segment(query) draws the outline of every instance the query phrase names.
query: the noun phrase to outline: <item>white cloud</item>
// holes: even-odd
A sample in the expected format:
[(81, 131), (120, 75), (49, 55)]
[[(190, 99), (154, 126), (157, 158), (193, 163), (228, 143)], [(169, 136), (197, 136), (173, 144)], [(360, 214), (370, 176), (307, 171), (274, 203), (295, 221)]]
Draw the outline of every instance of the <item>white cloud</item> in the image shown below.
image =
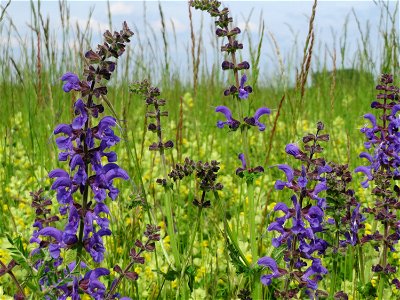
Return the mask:
[[(108, 29), (109, 29), (109, 25), (107, 23), (101, 22), (97, 20), (93, 19), (93, 17), (92, 17), (89, 22), (89, 29), (93, 31), (102, 33)], [(75, 28), (75, 26), (77, 23), (80, 29), (80, 30), (84, 31), (88, 22), (87, 19), (82, 18), (72, 17), (71, 20), (71, 24), (73, 24)]]
[(130, 14), (134, 12), (134, 6), (132, 3), (118, 2), (113, 2), (110, 5), (111, 16), (118, 15), (126, 15)]
[(259, 24), (257, 24), (253, 22), (247, 22), (247, 23), (242, 21), (238, 23), (238, 27), (243, 31), (246, 31), (244, 30), (251, 32), (258, 32), (259, 28)]
[[(10, 38), (5, 36), (1, 36), (0, 39), (0, 45), (5, 46), (10, 46), (11, 48), (26, 47), (27, 45), (27, 44), (26, 40), (21, 41), (15, 37), (11, 36)], [(22, 41), (22, 45), (21, 43)]]
[[(168, 20), (165, 20), (166, 31), (168, 32), (172, 32), (173, 29), (172, 24), (172, 22), (175, 29), (175, 31), (178, 33), (186, 32), (188, 29), (187, 25), (186, 25), (181, 21), (180, 20), (173, 17)], [(152, 27), (158, 30), (162, 29), (162, 26), (161, 19), (158, 20), (151, 23)]]

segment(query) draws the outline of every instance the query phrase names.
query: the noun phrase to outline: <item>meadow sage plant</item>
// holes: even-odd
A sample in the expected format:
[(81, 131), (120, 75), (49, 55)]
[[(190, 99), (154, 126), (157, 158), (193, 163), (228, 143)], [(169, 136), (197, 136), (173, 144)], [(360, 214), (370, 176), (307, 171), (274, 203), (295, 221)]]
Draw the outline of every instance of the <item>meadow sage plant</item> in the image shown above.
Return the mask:
[[(94, 101), (107, 93), (105, 81), (109, 80), (116, 67), (116, 60), (124, 53), (125, 47), (133, 33), (124, 22), (122, 31), (112, 33), (107, 30), (104, 34), (104, 43), (98, 46), (96, 51), (90, 50), (85, 53), (86, 65), (82, 81), (77, 74), (69, 72), (60, 77), (64, 83), (63, 90), (67, 93), (73, 90), (79, 92), (81, 96), (74, 104), (74, 118), (70, 124), (59, 124), (54, 131), (54, 135), (61, 135), (56, 138), (56, 145), (60, 149), (59, 162), (68, 161), (68, 170), (56, 169), (49, 172), (49, 177), (54, 180), (51, 189), (56, 191), (60, 214), (66, 221), (58, 226), (56, 224), (60, 219), (56, 216), (49, 216), (50, 210), (45, 207), (51, 204), (50, 200), (40, 198), (40, 192), (33, 194), (33, 205), (36, 209), (37, 218), (34, 224), (35, 229), (31, 241), (39, 246), (30, 253), (36, 261), (35, 266), (39, 273), (41, 289), (46, 299), (65, 299), (69, 297), (79, 300), (85, 293), (96, 299), (113, 299), (120, 298), (119, 294), (114, 292), (121, 279), (125, 277), (136, 280), (137, 274), (128, 270), (135, 263), (143, 263), (142, 251), (154, 251), (154, 241), (159, 239), (157, 232), (159, 228), (148, 227), (145, 235), (149, 238), (145, 244), (137, 240), (135, 244), (140, 250), (131, 249), (132, 262), (123, 271), (119, 266), (115, 267), (116, 272), (121, 273), (120, 277), (111, 284), (109, 293), (99, 278), (110, 275), (109, 269), (101, 267), (90, 268), (91, 264), (96, 266), (103, 261), (106, 250), (103, 239), (111, 235), (109, 215), (110, 211), (106, 203), (107, 196), (115, 201), (120, 191), (112, 184), (115, 178), (128, 180), (129, 176), (117, 163), (117, 153), (108, 150), (121, 140), (112, 129), (117, 126), (117, 120), (110, 116), (99, 117), (104, 110), (103, 105)], [(76, 256), (69, 255), (70, 251), (76, 251)]]
[(324, 227), (324, 218), (327, 205), (326, 200), (318, 194), (327, 189), (326, 173), (333, 170), (322, 157), (313, 157), (324, 151), (319, 142), (329, 141), (329, 135), (320, 133), (325, 128), (322, 123), (318, 121), (316, 134), (308, 134), (303, 139), (304, 151), (294, 144), (288, 144), (284, 150), (287, 154), (301, 161), (301, 168), (296, 168), (283, 164), (276, 166), (286, 174), (286, 180), (277, 180), (275, 184), (275, 190), (291, 189), (293, 193), (290, 207), (282, 201), (276, 204), (274, 211), (282, 215), (269, 225), (268, 231), (276, 231), (279, 235), (272, 239), (272, 245), (277, 248), (284, 248), (285, 268), (280, 268), (274, 258), (268, 257), (263, 257), (258, 260), (259, 265), (268, 269), (272, 272), (261, 276), (261, 282), (265, 285), (271, 285), (274, 279), (283, 279), (284, 283), (283, 288), (275, 290), (275, 297), (287, 299), (295, 297), (299, 293), (305, 292), (311, 299), (327, 294), (318, 288), (318, 283), (327, 272), (318, 256), (324, 253), (329, 244), (321, 237)]
[(378, 297), (382, 300), (385, 281), (391, 281), (396, 287), (400, 287), (398, 283), (399, 279), (395, 276), (396, 268), (388, 262), (388, 255), (396, 251), (394, 247), (398, 242), (400, 238), (398, 211), (400, 204), (398, 200), (400, 195), (400, 188), (394, 181), (400, 179), (400, 120), (399, 113), (400, 109), (399, 88), (393, 84), (393, 75), (385, 74), (381, 76), (380, 84), (376, 86), (378, 93), (375, 100), (371, 104), (371, 108), (378, 110), (379, 114), (379, 122), (374, 114), (368, 113), (363, 116), (371, 122), (371, 127), (364, 126), (361, 130), (367, 140), (364, 144), (368, 152), (361, 152), (360, 157), (366, 159), (368, 164), (364, 166), (359, 166), (354, 171), (366, 174), (366, 178), (361, 184), (365, 188), (372, 184), (372, 194), (375, 200), (374, 206), (363, 210), (373, 216), (375, 220), (379, 221), (382, 225), (374, 233), (363, 236), (362, 243), (371, 242), (375, 250), (380, 252), (379, 262), (372, 266), (372, 271), (379, 276)]
[[(264, 171), (263, 167), (259, 166), (253, 168), (251, 165), (248, 134), (248, 130), (252, 127), (257, 127), (259, 131), (264, 131), (266, 127), (259, 119), (264, 115), (270, 115), (270, 109), (266, 107), (262, 107), (256, 110), (253, 116), (246, 116), (244, 112), (243, 101), (247, 102), (248, 111), (252, 110), (248, 97), (253, 91), (252, 87), (246, 84), (248, 80), (245, 71), (250, 69), (250, 64), (246, 61), (239, 62), (237, 59), (237, 51), (243, 49), (243, 44), (236, 39), (241, 32), (241, 28), (232, 26), (233, 20), (229, 13), (229, 9), (225, 7), (221, 9), (221, 2), (213, 0), (192, 0), (189, 4), (197, 9), (209, 12), (211, 16), (216, 18), (215, 24), (216, 28), (215, 34), (219, 38), (227, 38), (227, 43), (220, 48), (221, 52), (226, 53), (230, 60), (224, 60), (221, 65), (222, 70), (227, 71), (232, 71), (235, 82), (224, 89), (224, 95), (233, 97), (236, 103), (238, 117), (234, 117), (229, 107), (221, 105), (216, 107), (215, 112), (224, 114), (227, 121), (217, 121), (217, 127), (223, 129), (226, 125), (232, 132), (240, 129), (241, 135), (241, 144), (243, 149), (238, 156), (242, 163), (242, 167), (237, 173), (240, 177), (244, 178), (247, 186), (247, 195), (249, 200), (249, 204), (246, 210), (247, 214), (247, 220), (249, 225), (251, 254), (253, 261), (258, 255), (257, 235), (255, 222), (256, 208), (256, 203), (254, 195), (254, 179)], [(253, 295), (256, 299), (260, 297), (260, 286), (253, 280), (254, 285), (253, 290)]]

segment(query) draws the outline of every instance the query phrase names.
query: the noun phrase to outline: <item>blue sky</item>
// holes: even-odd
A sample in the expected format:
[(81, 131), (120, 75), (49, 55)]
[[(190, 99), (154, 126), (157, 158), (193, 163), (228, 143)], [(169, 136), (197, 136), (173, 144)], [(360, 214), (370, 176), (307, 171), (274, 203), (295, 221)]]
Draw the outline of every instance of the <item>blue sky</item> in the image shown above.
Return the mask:
[[(312, 1), (223, 1), (230, 9), (236, 25), (249, 32), (254, 44), (259, 37), (259, 30), (260, 20), (264, 21), (266, 26), (262, 51), (261, 66), (266, 65), (277, 68), (277, 61), (271, 35), (275, 38), (283, 57), (287, 60), (290, 54), (301, 56), (303, 44), (308, 31), (308, 24), (312, 5)], [(368, 33), (371, 43), (371, 50), (375, 56), (379, 57), (378, 44), (379, 6), (372, 1), (319, 1), (315, 22), (316, 52), (321, 59), (331, 53), (335, 44), (338, 54), (337, 63), (340, 64), (339, 49), (339, 41), (343, 33), (343, 26), (347, 20), (347, 47), (349, 51), (345, 65), (351, 65), (353, 58), (351, 54), (355, 51), (359, 42), (360, 35), (355, 16), (356, 15), (364, 32), (368, 22), (370, 29)], [(145, 34), (150, 35), (149, 28), (153, 29), (159, 44), (154, 46), (162, 50), (161, 24), (157, 1), (110, 1), (113, 27), (117, 30), (124, 19), (143, 41)], [(187, 54), (190, 43), (190, 34), (187, 1), (160, 1), (165, 18), (171, 45), (170, 52), (171, 59), (177, 64), (185, 64), (187, 60)], [(94, 9), (90, 26), (96, 34), (108, 29), (107, 2), (103, 1), (68, 1), (71, 15), (72, 32), (77, 22), (82, 28), (86, 24), (90, 9)], [(31, 32), (27, 26), (30, 22), (30, 1), (17, 1), (13, 0), (6, 12), (23, 36)], [(50, 16), (50, 28), (55, 36), (62, 29), (59, 14), (58, 1), (41, 1), (42, 16)], [(202, 18), (204, 23), (203, 41), (206, 46), (214, 39), (211, 29), (212, 19), (205, 13), (193, 10), (193, 21), (197, 33)], [(207, 56), (210, 61), (215, 50), (207, 47)], [(251, 13), (252, 17), (246, 29), (244, 23)], [(243, 37), (244, 48), (248, 49), (247, 36)], [(172, 28), (175, 28), (177, 38), (175, 47)], [(296, 52), (294, 49), (295, 35), (299, 44)], [(5, 41), (4, 30), (0, 39), (0, 44)], [(142, 17), (146, 14), (147, 27)], [(14, 40), (14, 46), (18, 48), (19, 44)], [(0, 0), (1, 5), (5, 5), (6, 1)], [(396, 2), (391, 0), (390, 5), (394, 6)], [(248, 55), (244, 50), (243, 57)], [(98, 39), (99, 35), (92, 38)]]

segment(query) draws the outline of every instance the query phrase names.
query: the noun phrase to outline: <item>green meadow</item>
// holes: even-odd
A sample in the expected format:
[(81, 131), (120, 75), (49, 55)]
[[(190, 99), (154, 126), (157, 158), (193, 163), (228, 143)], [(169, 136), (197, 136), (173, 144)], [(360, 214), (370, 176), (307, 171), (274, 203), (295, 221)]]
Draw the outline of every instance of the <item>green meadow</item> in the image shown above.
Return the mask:
[[(269, 72), (263, 71), (265, 58), (259, 51), (262, 44), (275, 39), (260, 23), (257, 40), (243, 28), (239, 38), (250, 51), (250, 57), (244, 57), (252, 66), (246, 73), (254, 92), (241, 105), (245, 115), (250, 115), (261, 106), (271, 108), (271, 114), (260, 119), (266, 126), (266, 131), (248, 130), (247, 137), (251, 166), (264, 166), (264, 172), (255, 178), (251, 187), (234, 173), (242, 165), (237, 155), (242, 152), (243, 141), (239, 131), (217, 128), (216, 122), (225, 118), (214, 111), (216, 106), (225, 105), (238, 112), (230, 97), (224, 97), (223, 90), (233, 82), (233, 75), (220, 69), (224, 56), (215, 46), (213, 61), (206, 63), (201, 38), (197, 33), (188, 37), (190, 43), (187, 73), (182, 73), (174, 67), (170, 56), (175, 46), (167, 36), (148, 27), (148, 36), (129, 27), (135, 33), (123, 56), (117, 63), (117, 70), (108, 84), (108, 95), (101, 100), (106, 114), (117, 118), (115, 133), (121, 137), (121, 141), (113, 150), (118, 154), (118, 164), (130, 175), (130, 181), (115, 180), (120, 193), (115, 201), (108, 200), (111, 235), (105, 238), (105, 260), (100, 264), (89, 262), (92, 267), (108, 267), (112, 273), (101, 280), (108, 287), (117, 274), (113, 266), (127, 266), (130, 260), (129, 252), (137, 239), (141, 239), (147, 223), (161, 226), (161, 237), (154, 252), (144, 254), (145, 264), (134, 264), (132, 270), (140, 276), (136, 281), (123, 280), (117, 289), (120, 294), (135, 299), (238, 299), (241, 291), (250, 290), (253, 299), (277, 299), (273, 292), (280, 284), (278, 280), (268, 287), (261, 284), (259, 278), (270, 271), (257, 266), (259, 257), (270, 256), (283, 263), (283, 252), (271, 246), (271, 240), (278, 235), (266, 229), (278, 214), (273, 209), (277, 202), (290, 203), (290, 191), (275, 191), (275, 180), (284, 180), (284, 174), (275, 166), (284, 163), (301, 169), (300, 163), (284, 152), (285, 146), (290, 143), (300, 143), (304, 134), (315, 133), (317, 121), (322, 121), (331, 139), (323, 145), (325, 161), (348, 165), (354, 179), (350, 184), (363, 208), (375, 204), (370, 188), (364, 190), (361, 186), (364, 176), (352, 170), (364, 163), (358, 156), (364, 149), (365, 136), (359, 130), (370, 123), (362, 116), (372, 111), (370, 105), (377, 95), (375, 88), (382, 73), (393, 73), (395, 86), (399, 84), (399, 6), (380, 1), (375, 7), (381, 19), (379, 24), (370, 24), (354, 15), (359, 25), (359, 36), (348, 37), (345, 23), (339, 25), (336, 33), (341, 45), (339, 53), (329, 45), (318, 46), (318, 36), (314, 34), (315, 23), (310, 21), (306, 40), (295, 39), (293, 53), (299, 50), (304, 56), (297, 62), (290, 54), (286, 56), (275, 43), (270, 54), (277, 62)], [(21, 285), (27, 299), (44, 299), (38, 288), (38, 278), (29, 254), (35, 246), (29, 243), (35, 218), (30, 192), (44, 189), (44, 194), (53, 200), (52, 211), (58, 215), (57, 200), (48, 173), (55, 168), (68, 169), (67, 162), (58, 162), (58, 152), (53, 131), (59, 123), (70, 123), (74, 115), (72, 106), (79, 96), (78, 92), (63, 93), (60, 77), (68, 71), (81, 75), (84, 65), (84, 53), (102, 42), (94, 38), (90, 28), (81, 28), (71, 21), (68, 3), (61, 1), (59, 14), (64, 25), (62, 33), (50, 27), (40, 11), (45, 2), (31, 2), (31, 27), (28, 36), (19, 35), (20, 30), (7, 15), (6, 3), (2, 1), (0, 12), (0, 106), (0, 261), (6, 266), (13, 258), (20, 264), (11, 271)], [(328, 271), (318, 287), (328, 293), (327, 299), (334, 299), (334, 292), (343, 291), (354, 299), (399, 299), (400, 292), (388, 282), (384, 283), (383, 292), (379, 293), (379, 278), (370, 270), (380, 257), (370, 244), (364, 244), (361, 251), (349, 248), (334, 260), (329, 254), (321, 259)], [(189, 177), (176, 181), (169, 190), (156, 183), (187, 157), (195, 161), (219, 161), (218, 181), (223, 185), (223, 190), (205, 195), (212, 205), (200, 210), (192, 202), (202, 196), (198, 182)], [(146, 115), (149, 110), (143, 97), (131, 92), (132, 83), (146, 79), (160, 89), (168, 116), (162, 119), (162, 137), (174, 141), (174, 148), (165, 150), (165, 162), (158, 151), (149, 151), (149, 146), (157, 140), (157, 135), (146, 128), (152, 120)], [(11, 299), (18, 289), (9, 273), (0, 274), (0, 299)], [(166, 56), (156, 62), (147, 54), (154, 41), (151, 31), (160, 39), (164, 38), (160, 56)], [(371, 234), (380, 224), (369, 215), (359, 235)], [(398, 268), (400, 247), (396, 244), (396, 252), (390, 253), (388, 260)], [(379, 26), (379, 37), (372, 44), (368, 26)], [(346, 38), (357, 44), (357, 50), (349, 55), (346, 48)], [(73, 259), (69, 251), (62, 250), (61, 255), (66, 262)], [(353, 61), (351, 67), (338, 64), (339, 58)], [(15, 38), (21, 45), (17, 55), (11, 42)], [(204, 19), (211, 18), (208, 14), (191, 8), (191, 14), (204, 14)], [(309, 18), (318, 13), (318, 4), (314, 12), (310, 1)], [(109, 18), (114, 30), (120, 29), (110, 13)], [(168, 3), (161, 3), (159, 14), (168, 8)], [(268, 73), (268, 80), (259, 79)], [(192, 28), (194, 34), (200, 28)], [(297, 298), (307, 297), (299, 293)]]

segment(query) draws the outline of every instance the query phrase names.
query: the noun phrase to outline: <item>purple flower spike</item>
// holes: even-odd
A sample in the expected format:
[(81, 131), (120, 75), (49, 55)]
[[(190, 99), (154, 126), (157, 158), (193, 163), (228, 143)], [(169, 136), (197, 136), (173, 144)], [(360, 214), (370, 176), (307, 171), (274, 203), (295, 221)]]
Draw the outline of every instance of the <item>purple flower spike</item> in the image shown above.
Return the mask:
[(222, 129), (225, 125), (228, 125), (229, 128), (233, 130), (235, 130), (239, 128), (240, 122), (232, 118), (232, 114), (229, 108), (225, 106), (217, 106), (215, 110), (215, 112), (218, 112), (224, 114), (227, 120), (226, 122), (220, 121), (217, 122), (217, 127)]
[(268, 267), (272, 272), (272, 274), (266, 275), (262, 275), (261, 278), (261, 282), (265, 285), (269, 285), (272, 283), (272, 279), (275, 278), (277, 278), (283, 275), (285, 275), (279, 269), (275, 260), (270, 257), (263, 257), (258, 260), (257, 264), (264, 267)]
[(354, 169), (354, 172), (360, 172), (364, 173), (367, 177), (367, 179), (361, 183), (364, 188), (367, 188), (369, 186), (368, 182), (372, 180), (373, 180), (373, 175), (372, 177), (371, 171), (368, 167), (362, 166), (361, 166)]
[(78, 91), (81, 89), (80, 85), (80, 81), (77, 75), (73, 73), (69, 72), (66, 72), (61, 78), (62, 81), (66, 81), (66, 82), (63, 87), (64, 92), (71, 92), (69, 91), (74, 90)]

